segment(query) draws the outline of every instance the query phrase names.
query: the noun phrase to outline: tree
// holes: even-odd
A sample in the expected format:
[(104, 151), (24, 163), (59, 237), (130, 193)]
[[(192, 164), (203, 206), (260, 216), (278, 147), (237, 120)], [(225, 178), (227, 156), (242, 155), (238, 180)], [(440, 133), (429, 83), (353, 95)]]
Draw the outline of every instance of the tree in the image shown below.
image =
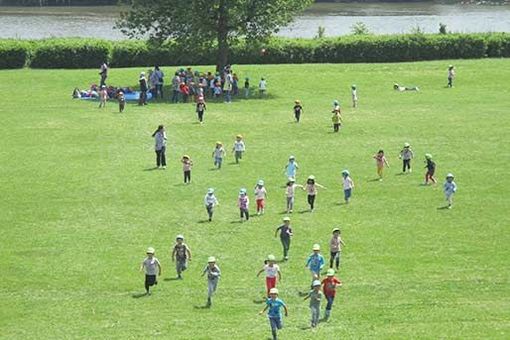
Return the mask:
[(187, 49), (203, 50), (207, 48), (216, 48), (217, 54), (217, 67), (220, 69), (229, 62), (229, 51), (233, 43), (243, 39), (247, 41), (259, 41), (278, 31), (280, 27), (291, 22), (296, 15), (312, 4), (314, 0), (129, 0), (130, 9), (122, 13), (116, 26), (125, 34), (132, 38), (139, 38), (148, 37), (152, 41), (160, 44), (171, 39)]

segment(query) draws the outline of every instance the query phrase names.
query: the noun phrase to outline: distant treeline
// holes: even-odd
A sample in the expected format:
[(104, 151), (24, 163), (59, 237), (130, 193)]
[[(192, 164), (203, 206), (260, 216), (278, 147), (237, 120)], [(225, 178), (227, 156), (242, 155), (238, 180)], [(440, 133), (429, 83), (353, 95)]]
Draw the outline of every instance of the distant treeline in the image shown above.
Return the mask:
[[(114, 5), (118, 4), (119, 0), (0, 0), (0, 6), (93, 6)], [(431, 1), (429, 0), (361, 0), (316, 0), (314, 1), (322, 3), (345, 2), (412, 2)], [(459, 3), (462, 0), (458, 0)]]
[(118, 0), (0, 0), (0, 6), (92, 6), (115, 5), (118, 3)]

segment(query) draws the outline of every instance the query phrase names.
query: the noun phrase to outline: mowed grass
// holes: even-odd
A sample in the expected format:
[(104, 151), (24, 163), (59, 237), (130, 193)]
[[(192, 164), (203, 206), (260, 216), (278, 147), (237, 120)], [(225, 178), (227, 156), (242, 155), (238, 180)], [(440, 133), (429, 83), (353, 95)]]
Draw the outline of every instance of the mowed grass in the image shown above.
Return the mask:
[[(294, 233), (289, 262), (282, 264), (281, 298), (290, 306), (280, 339), (399, 338), (509, 338), (510, 332), (509, 152), (510, 60), (466, 60), (392, 64), (234, 66), (241, 79), (248, 75), (255, 86), (262, 75), (267, 78), (270, 98), (235, 101), (232, 105), (209, 103), (204, 126), (197, 124), (193, 104), (151, 103), (147, 108), (129, 104), (122, 115), (113, 101), (103, 111), (93, 103), (70, 99), (72, 89), (98, 82), (97, 70), (21, 70), (0, 72), (1, 116), (0, 181), (0, 337), (8, 339), (78, 338), (263, 339), (271, 335), (266, 317), (256, 315), (263, 307), (264, 279), (255, 277), (267, 254), (282, 255), (281, 244), (273, 233), (284, 215), (284, 167), (290, 154), (295, 155), (299, 164), (298, 183), (312, 173), (327, 189), (319, 192), (316, 212), (308, 214), (305, 192), (298, 192), (292, 222)], [(309, 305), (298, 295), (309, 287), (309, 274), (303, 265), (313, 243), (320, 243), (328, 260), (328, 240), (334, 226), (340, 226), (346, 246), (339, 276), (345, 283), (338, 293), (330, 323), (321, 323), (316, 333), (309, 330)], [(265, 179), (268, 195), (266, 214), (240, 225), (236, 203), (239, 187), (248, 187), (254, 213), (253, 185), (260, 179)], [(164, 272), (151, 297), (133, 298), (143, 291), (143, 275), (137, 271), (147, 246), (154, 246)], [(237, 133), (244, 134), (247, 150), (241, 164), (235, 166), (231, 152), (220, 172), (213, 169), (211, 154), (215, 142), (221, 139), (229, 150)], [(194, 255), (183, 281), (174, 281), (175, 271), (169, 256), (176, 234), (183, 233)], [(206, 299), (206, 279), (199, 277), (209, 255), (216, 256), (223, 274), (211, 310), (201, 309)], [(152, 133), (159, 123), (167, 126), (169, 169), (148, 172), (155, 165)], [(453, 210), (443, 210), (442, 183), (447, 172), (454, 172), (458, 187)], [(423, 154), (432, 153), (437, 163), (438, 185), (423, 187)], [(412, 175), (399, 175), (402, 166), (397, 156), (404, 142), (410, 142), (416, 155)], [(220, 203), (212, 223), (202, 223), (207, 218), (202, 199), (208, 187), (215, 187)], [(113, 85), (134, 85), (140, 69), (113, 69), (108, 80)], [(356, 185), (350, 206), (338, 204), (343, 200), (340, 171), (348, 167)], [(345, 125), (340, 134), (332, 134), (330, 106), (335, 98), (342, 102)], [(383, 147), (390, 163), (383, 182), (378, 182), (372, 154)], [(194, 159), (191, 185), (183, 186), (180, 158), (185, 152)], [(445, 89), (447, 64), (455, 63), (458, 76), (453, 89)], [(420, 86), (420, 93), (396, 93), (392, 89), (393, 82)], [(293, 123), (293, 100), (301, 98), (305, 110), (300, 124)], [(350, 109), (350, 88), (352, 82), (359, 86), (359, 109)], [(168, 81), (175, 68), (164, 67)]]

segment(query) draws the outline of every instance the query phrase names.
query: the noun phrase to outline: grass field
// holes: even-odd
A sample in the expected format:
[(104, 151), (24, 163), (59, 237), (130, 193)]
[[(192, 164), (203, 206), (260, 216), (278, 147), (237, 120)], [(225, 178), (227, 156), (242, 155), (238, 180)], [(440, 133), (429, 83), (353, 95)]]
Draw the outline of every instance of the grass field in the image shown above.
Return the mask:
[[(272, 236), (285, 213), (283, 168), (289, 155), (295, 155), (300, 166), (298, 183), (312, 173), (328, 189), (319, 192), (316, 211), (308, 214), (305, 193), (298, 193), (292, 221), (294, 235), (289, 262), (282, 264), (281, 298), (290, 306), (280, 339), (399, 338), (510, 338), (510, 316), (509, 151), (510, 60), (475, 60), (391, 64), (235, 66), (240, 77), (250, 76), (253, 82), (266, 75), (270, 97), (209, 105), (203, 126), (197, 124), (192, 104), (151, 104), (145, 108), (130, 104), (123, 115), (112, 102), (102, 111), (91, 103), (70, 99), (71, 90), (98, 81), (97, 70), (30, 70), (0, 71), (1, 116), (0, 179), (0, 339), (84, 338), (265, 339), (271, 335), (266, 317), (256, 315), (263, 307), (264, 279), (254, 277), (267, 254), (282, 255), (280, 241)], [(309, 323), (309, 305), (297, 294), (307, 289), (310, 277), (303, 265), (313, 243), (322, 243), (325, 257), (332, 227), (340, 225), (346, 245), (340, 277), (343, 281), (329, 323), (321, 323), (316, 332), (306, 329)], [(252, 188), (260, 177), (265, 180), (269, 196), (265, 215), (240, 225), (235, 201), (240, 187)], [(147, 246), (154, 246), (164, 272), (151, 297), (133, 298), (143, 292), (143, 275), (137, 271)], [(214, 172), (211, 155), (215, 140), (222, 140), (229, 149), (237, 133), (244, 134), (247, 150), (241, 164), (236, 166), (230, 153), (222, 170)], [(193, 252), (193, 260), (182, 281), (170, 280), (176, 276), (169, 255), (176, 234), (183, 233)], [(223, 275), (211, 310), (198, 308), (206, 302), (206, 279), (199, 277), (209, 255), (216, 256)], [(154, 165), (152, 133), (159, 123), (167, 125), (169, 169), (148, 172)], [(442, 186), (446, 172), (454, 172), (458, 187), (453, 210), (444, 210)], [(413, 174), (400, 175), (401, 163), (397, 156), (404, 142), (410, 142), (416, 155)], [(423, 186), (423, 154), (432, 153), (437, 163), (438, 186)], [(212, 223), (204, 223), (206, 213), (202, 203), (207, 187), (215, 187), (220, 203)], [(344, 109), (344, 128), (339, 135), (331, 133), (331, 100), (340, 98)], [(351, 205), (342, 205), (341, 170), (348, 167), (356, 184)], [(112, 70), (108, 82), (119, 85), (135, 85), (139, 69)], [(372, 154), (384, 147), (390, 164), (383, 182), (377, 182)], [(192, 185), (183, 185), (180, 155), (189, 153), (195, 162)], [(458, 74), (454, 89), (445, 89), (447, 64), (455, 63)], [(301, 99), (305, 110), (300, 124), (293, 123), (292, 106), (295, 98)], [(397, 93), (392, 90), (394, 80), (405, 85), (420, 85), (420, 93)], [(357, 83), (360, 101), (357, 110), (350, 109), (350, 83)], [(174, 68), (163, 68), (169, 76)], [(251, 213), (255, 210), (252, 193)]]

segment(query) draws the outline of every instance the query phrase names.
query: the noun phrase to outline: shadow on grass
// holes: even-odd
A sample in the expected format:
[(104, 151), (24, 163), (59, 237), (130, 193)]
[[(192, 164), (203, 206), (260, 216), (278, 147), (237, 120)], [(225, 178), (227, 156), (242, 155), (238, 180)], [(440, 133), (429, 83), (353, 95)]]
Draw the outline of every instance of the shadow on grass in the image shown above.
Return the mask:
[(313, 328), (310, 326), (302, 326), (298, 328), (301, 330), (310, 330)]
[(442, 207), (438, 207), (437, 210), (449, 210), (449, 207), (447, 206), (440, 206)]
[(255, 304), (262, 304), (266, 302), (266, 300), (264, 299), (259, 299), (261, 300), (254, 299), (252, 302)]
[(309, 209), (305, 209), (307, 210), (302, 210), (298, 212), (299, 214), (310, 213), (311, 213), (311, 210)]
[(150, 296), (145, 292), (143, 293), (136, 293), (132, 294), (133, 299), (134, 298), (138, 298), (147, 297)]
[(375, 178), (367, 181), (370, 182), (375, 182), (382, 181), (382, 179), (380, 178)]
[(195, 305), (194, 308), (197, 309), (210, 309), (210, 306), (206, 305), (202, 305), (202, 306)]
[(157, 167), (146, 168), (142, 170), (144, 171), (152, 171), (160, 169), (156, 166)]
[(176, 277), (172, 277), (168, 278), (164, 278), (164, 281), (179, 281), (180, 279)]
[(245, 220), (234, 220), (229, 223), (233, 224), (241, 224), (245, 222)]
[(205, 219), (203, 220), (199, 220), (197, 223), (201, 224), (206, 223), (213, 222), (208, 220), (209, 219)]

